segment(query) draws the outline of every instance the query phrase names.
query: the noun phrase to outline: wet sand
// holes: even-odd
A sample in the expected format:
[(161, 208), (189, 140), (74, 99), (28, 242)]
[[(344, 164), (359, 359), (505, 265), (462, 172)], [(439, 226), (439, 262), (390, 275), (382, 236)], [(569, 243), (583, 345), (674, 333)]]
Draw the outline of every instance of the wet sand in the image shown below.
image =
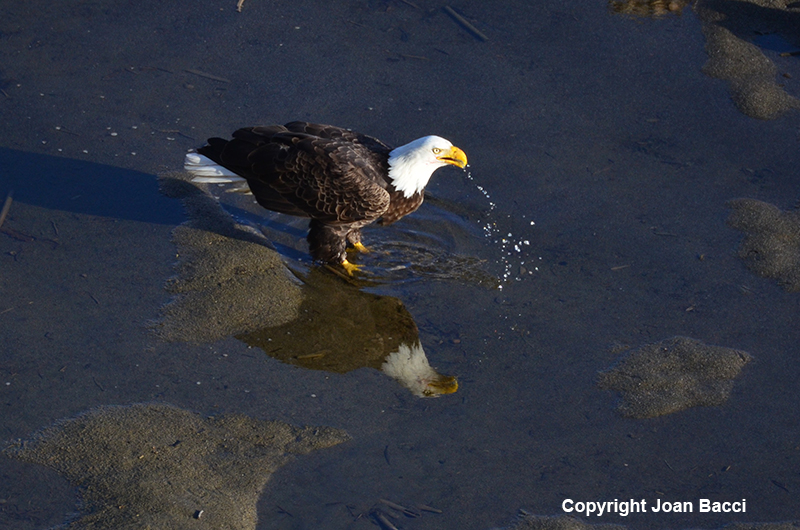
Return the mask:
[[(466, 1), (452, 6), (489, 38), (481, 42), (433, 3), (389, 1), (271, 4), (247, 0), (238, 14), (234, 2), (46, 3), (36, 0), (0, 8), (0, 163), (0, 201), (13, 188), (13, 202), (0, 230), (0, 358), (1, 438), (12, 444), (56, 422), (102, 406), (157, 402), (209, 416), (229, 414), (296, 425), (320, 425), (348, 432), (351, 442), (295, 459), (272, 474), (258, 500), (256, 528), (375, 528), (372, 510), (383, 498), (411, 508), (423, 504), (443, 511), (395, 521), (402, 528), (483, 529), (509, 526), (520, 507), (541, 516), (561, 516), (563, 499), (639, 498), (688, 501), (707, 496), (726, 502), (747, 498), (747, 514), (682, 513), (611, 516), (589, 521), (643, 529), (719, 528), (730, 523), (762, 523), (797, 519), (800, 457), (796, 419), (800, 298), (768, 274), (751, 272), (738, 253), (751, 237), (728, 225), (731, 199), (751, 199), (793, 213), (797, 203), (798, 62), (790, 52), (800, 45), (794, 7), (718, 0), (655, 19), (616, 15), (604, 4), (554, 2), (525, 5)], [(430, 366), (458, 379), (458, 392), (424, 400), (373, 366), (339, 373), (290, 365), (232, 336), (207, 342), (164, 341), (152, 329), (175, 294), (166, 288), (180, 258), (173, 231), (187, 219), (180, 201), (160, 194), (156, 174), (180, 168), (186, 150), (244, 125), (288, 122), (297, 118), (350, 127), (397, 145), (427, 133), (444, 136), (467, 151), (473, 181), (449, 170), (436, 174), (429, 189), (438, 200), (392, 228), (365, 231), (365, 242), (392, 251), (418, 243), (420, 255), (461, 256), (507, 282), (499, 290), (450, 272), (441, 260), (431, 260), (433, 273), (411, 273), (362, 287), (370, 293), (397, 299), (413, 319)], [(596, 387), (597, 376), (628, 350), (678, 336), (746, 352), (754, 358), (736, 379), (726, 401), (645, 420), (621, 417), (614, 393)], [(46, 468), (0, 458), (0, 526), (17, 530), (54, 527), (76, 513), (78, 491)], [(262, 233), (289, 249), (282, 259), (302, 269), (302, 227), (278, 221)], [(369, 267), (397, 261), (375, 254)], [(322, 344), (323, 335), (297, 341)]]
[(62, 421), (4, 450), (3, 456), (54, 468), (81, 491), (80, 514), (68, 523), (71, 529), (112, 528), (227, 528), (244, 530), (254, 528), (257, 520), (256, 502), (271, 473), (290, 460), (293, 455), (302, 455), (342, 443), (349, 439), (346, 433), (334, 429), (309, 427), (299, 428), (278, 422), (266, 422), (235, 415), (205, 418), (194, 413), (159, 403), (117, 407), (100, 407), (74, 418)]
[(745, 352), (717, 346), (707, 345), (687, 337), (675, 337), (629, 351), (610, 369), (600, 373), (597, 384), (602, 389), (619, 391), (622, 395), (618, 410), (626, 417), (644, 419), (677, 412), (694, 406), (721, 406), (729, 397), (733, 387), (733, 379), (739, 375), (743, 367), (753, 359)]

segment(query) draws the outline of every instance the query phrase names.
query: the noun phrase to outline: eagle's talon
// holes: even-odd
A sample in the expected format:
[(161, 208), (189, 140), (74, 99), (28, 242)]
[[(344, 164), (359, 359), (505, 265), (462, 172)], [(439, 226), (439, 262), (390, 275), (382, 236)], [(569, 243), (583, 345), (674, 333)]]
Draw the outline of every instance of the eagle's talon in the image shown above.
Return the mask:
[(358, 242), (353, 245), (353, 249), (363, 253), (368, 253), (370, 252), (368, 248), (361, 243), (359, 242)]
[(341, 266), (345, 269), (349, 276), (354, 276), (352, 275), (356, 272), (360, 272), (360, 266), (356, 264), (351, 263), (347, 260), (346, 259), (341, 262)]

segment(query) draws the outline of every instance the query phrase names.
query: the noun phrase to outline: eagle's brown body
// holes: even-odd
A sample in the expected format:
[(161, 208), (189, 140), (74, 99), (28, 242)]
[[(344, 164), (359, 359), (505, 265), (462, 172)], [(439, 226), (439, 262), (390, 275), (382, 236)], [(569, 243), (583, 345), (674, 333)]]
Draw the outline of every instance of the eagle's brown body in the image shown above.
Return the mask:
[(345, 250), (347, 243), (360, 244), (360, 229), (369, 223), (390, 224), (416, 210), (423, 203), (423, 190), (409, 195), (396, 189), (389, 177), (389, 155), (392, 149), (377, 139), (338, 127), (300, 122), (294, 122), (284, 125), (242, 128), (234, 132), (232, 141), (213, 137), (198, 152), (245, 179), (259, 204), (269, 210), (311, 219), (308, 240), (312, 258), (327, 263), (341, 263), (346, 261)]

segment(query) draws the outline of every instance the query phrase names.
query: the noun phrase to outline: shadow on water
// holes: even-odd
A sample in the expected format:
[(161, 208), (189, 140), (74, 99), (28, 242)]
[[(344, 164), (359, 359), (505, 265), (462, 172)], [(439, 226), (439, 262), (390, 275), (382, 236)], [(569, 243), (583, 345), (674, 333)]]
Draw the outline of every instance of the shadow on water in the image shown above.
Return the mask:
[[(787, 2), (787, 7), (783, 8), (776, 4), (771, 6), (764, 2), (735, 2), (723, 0), (703, 0), (698, 6), (724, 15), (715, 23), (730, 31), (742, 40), (754, 41), (765, 34), (779, 34), (785, 39), (792, 42), (795, 47), (800, 46), (800, 10), (795, 3)], [(771, 45), (764, 48), (772, 49)]]
[(0, 147), (0, 165), (2, 172), (0, 187), (1, 200), (12, 190), (16, 201), (45, 208), (119, 219), (170, 225), (179, 224), (185, 220), (179, 205), (159, 193), (155, 175), (78, 160), (24, 152)]

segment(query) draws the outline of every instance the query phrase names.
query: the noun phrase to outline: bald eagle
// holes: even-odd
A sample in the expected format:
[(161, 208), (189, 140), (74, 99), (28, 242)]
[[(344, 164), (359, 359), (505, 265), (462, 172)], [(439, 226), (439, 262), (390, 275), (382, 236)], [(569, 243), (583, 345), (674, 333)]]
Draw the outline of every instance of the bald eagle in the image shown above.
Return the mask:
[(465, 153), (440, 136), (427, 136), (393, 149), (375, 138), (339, 127), (302, 122), (292, 122), (285, 125), (262, 126), (243, 128), (233, 133), (233, 139), (210, 138), (206, 145), (186, 155), (185, 169), (195, 175), (192, 181), (209, 183), (246, 181), (258, 203), (265, 209), (311, 219), (308, 240), (312, 259), (328, 264), (341, 264), (350, 275), (359, 268), (347, 260), (346, 249), (349, 244), (361, 251), (367, 250), (361, 243), (361, 228), (374, 222), (383, 225), (391, 224), (419, 208), (424, 199), (424, 189), (435, 170), (448, 164), (463, 168), (468, 164)]

